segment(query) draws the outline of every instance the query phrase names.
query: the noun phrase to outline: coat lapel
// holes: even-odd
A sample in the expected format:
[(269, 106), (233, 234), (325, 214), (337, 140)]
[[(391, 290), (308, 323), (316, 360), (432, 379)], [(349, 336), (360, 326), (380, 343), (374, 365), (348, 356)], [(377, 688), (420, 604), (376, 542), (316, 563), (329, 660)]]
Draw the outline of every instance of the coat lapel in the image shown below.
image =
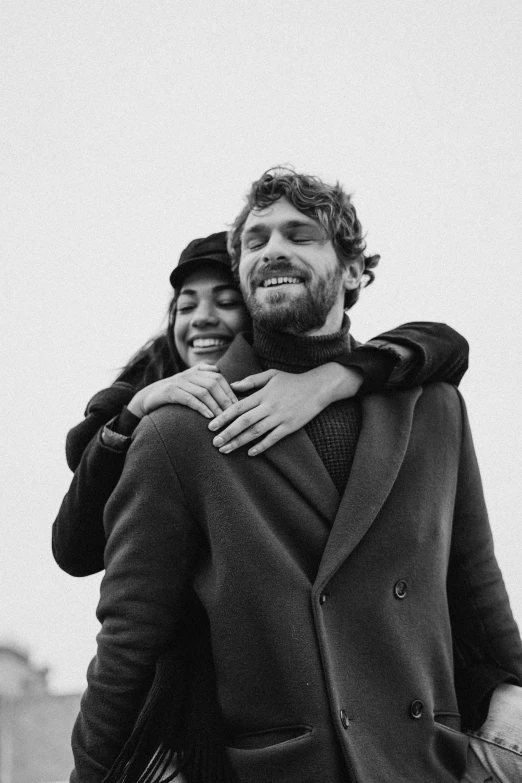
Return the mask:
[(320, 565), (315, 585), (320, 590), (359, 543), (375, 519), (394, 484), (405, 455), (410, 435), (415, 404), (421, 392), (420, 387), (410, 391), (368, 396), (362, 399), (363, 423), (351, 471)]
[[(268, 459), (281, 475), (293, 485), (312, 507), (326, 519), (330, 527), (339, 506), (340, 496), (327, 470), (304, 429), (301, 429), (280, 441), (261, 455), (252, 460)], [(229, 382), (240, 380), (249, 375), (263, 371), (251, 346), (242, 335), (238, 335), (225, 355), (218, 363), (219, 368)]]

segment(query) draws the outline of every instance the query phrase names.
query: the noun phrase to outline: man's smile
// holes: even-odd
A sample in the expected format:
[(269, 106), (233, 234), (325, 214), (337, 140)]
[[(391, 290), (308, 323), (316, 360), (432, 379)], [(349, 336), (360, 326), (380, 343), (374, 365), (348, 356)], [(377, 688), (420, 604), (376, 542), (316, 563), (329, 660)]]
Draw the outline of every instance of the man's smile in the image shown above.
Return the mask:
[(304, 283), (303, 278), (299, 277), (281, 276), (283, 277), (271, 277), (264, 280), (261, 285), (264, 288), (290, 284), (300, 284)]

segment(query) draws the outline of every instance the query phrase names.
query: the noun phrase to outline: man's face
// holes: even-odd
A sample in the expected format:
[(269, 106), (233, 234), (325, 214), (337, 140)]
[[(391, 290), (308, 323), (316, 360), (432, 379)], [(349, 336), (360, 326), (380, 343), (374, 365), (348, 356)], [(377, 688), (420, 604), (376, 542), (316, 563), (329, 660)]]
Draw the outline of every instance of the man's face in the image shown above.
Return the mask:
[(277, 330), (301, 334), (329, 334), (341, 329), (346, 278), (351, 276), (350, 270), (343, 270), (332, 245), (320, 223), (300, 212), (284, 197), (265, 209), (252, 211), (246, 220), (241, 238), (241, 254), (239, 266), (240, 285), (248, 308), (256, 321)]

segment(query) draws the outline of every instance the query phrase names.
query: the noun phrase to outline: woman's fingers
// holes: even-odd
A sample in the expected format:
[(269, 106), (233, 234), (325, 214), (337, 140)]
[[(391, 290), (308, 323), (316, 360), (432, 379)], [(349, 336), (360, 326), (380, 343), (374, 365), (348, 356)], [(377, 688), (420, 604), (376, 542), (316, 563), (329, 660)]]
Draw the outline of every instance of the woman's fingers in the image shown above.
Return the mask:
[(224, 431), (214, 438), (213, 445), (219, 449), (220, 453), (227, 454), (256, 439), (268, 432), (274, 425), (269, 416), (257, 407), (241, 416), (228, 427)]
[[(215, 415), (212, 409), (207, 405), (200, 392), (201, 387), (192, 386), (186, 383), (173, 386), (162, 386), (151, 390), (146, 400), (146, 412), (150, 413), (154, 410), (164, 405), (173, 403), (180, 404), (195, 410), (207, 418), (211, 418)], [(208, 401), (212, 400), (209, 394)]]
[(231, 388), (228, 382), (221, 374), (217, 366), (200, 363), (179, 374), (173, 378), (178, 379), (182, 382), (185, 379), (206, 388), (218, 404), (223, 411), (238, 400)]
[[(259, 399), (255, 393), (250, 396), (240, 401), (237, 401), (216, 417), (209, 425), (209, 430), (216, 431), (237, 419), (243, 414), (259, 405)], [(241, 426), (234, 434), (238, 434), (242, 429)], [(219, 433), (222, 435), (225, 433)]]
[[(204, 389), (213, 399), (219, 408), (211, 407), (216, 416), (237, 402), (237, 398), (224, 377), (220, 373), (204, 372), (199, 372), (190, 377), (190, 381), (195, 385), (199, 386)], [(209, 404), (206, 398), (205, 403)]]
[[(183, 404), (196, 410), (208, 418), (218, 415), (236, 402), (237, 398), (226, 380), (213, 365), (199, 365), (188, 370), (163, 380), (156, 382), (145, 390), (145, 397), (142, 404), (144, 412), (149, 413), (160, 406), (170, 403)], [(196, 400), (203, 404), (197, 404)]]
[(175, 392), (175, 398), (171, 401), (186, 405), (194, 409), (199, 410), (196, 406), (195, 399), (203, 404), (211, 413), (211, 417), (217, 416), (223, 412), (224, 408), (232, 404), (229, 398), (219, 384), (215, 384), (210, 381), (207, 385), (202, 378), (198, 378), (198, 383), (184, 379), (181, 383), (178, 391)]
[(234, 382), (231, 385), (235, 392), (242, 393), (265, 386), (268, 382), (278, 371), (274, 369), (270, 369), (263, 372), (248, 376), (240, 381)]
[(248, 450), (248, 456), (257, 456), (273, 446), (280, 440), (289, 434), (288, 430), (284, 425), (279, 425), (272, 430), (264, 439)]

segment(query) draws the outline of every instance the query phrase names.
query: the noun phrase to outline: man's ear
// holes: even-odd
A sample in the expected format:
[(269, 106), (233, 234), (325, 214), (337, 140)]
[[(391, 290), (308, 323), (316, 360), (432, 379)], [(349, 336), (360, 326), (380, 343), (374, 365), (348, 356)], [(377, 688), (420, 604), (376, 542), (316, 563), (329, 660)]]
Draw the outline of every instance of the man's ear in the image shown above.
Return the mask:
[(345, 266), (342, 277), (343, 279), (343, 285), (345, 290), (352, 290), (358, 288), (361, 283), (362, 276), (364, 272), (364, 259), (362, 257), (352, 260), (349, 264)]

